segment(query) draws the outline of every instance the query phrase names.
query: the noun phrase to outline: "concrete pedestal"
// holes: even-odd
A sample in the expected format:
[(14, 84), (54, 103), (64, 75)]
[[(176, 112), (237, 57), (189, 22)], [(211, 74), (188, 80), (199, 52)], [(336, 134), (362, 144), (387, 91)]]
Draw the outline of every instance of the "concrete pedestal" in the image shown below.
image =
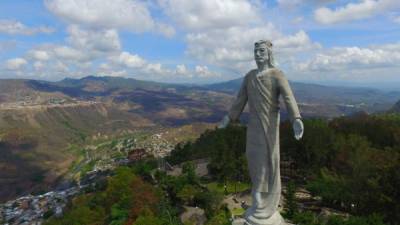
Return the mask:
[(279, 223), (278, 221), (278, 224), (269, 223), (263, 224), (251, 224), (247, 222), (246, 221), (246, 220), (242, 218), (237, 218), (239, 219), (235, 219), (232, 223), (232, 225), (294, 225), (294, 224), (282, 221)]

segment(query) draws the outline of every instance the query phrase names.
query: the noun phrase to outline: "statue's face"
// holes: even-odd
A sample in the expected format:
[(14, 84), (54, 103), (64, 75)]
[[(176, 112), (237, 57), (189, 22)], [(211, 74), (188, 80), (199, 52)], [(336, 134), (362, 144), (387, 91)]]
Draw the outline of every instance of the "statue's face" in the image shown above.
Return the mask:
[(267, 45), (266, 44), (262, 44), (257, 46), (256, 46), (254, 50), (254, 57), (257, 64), (266, 64), (268, 62), (269, 58), (267, 47)]

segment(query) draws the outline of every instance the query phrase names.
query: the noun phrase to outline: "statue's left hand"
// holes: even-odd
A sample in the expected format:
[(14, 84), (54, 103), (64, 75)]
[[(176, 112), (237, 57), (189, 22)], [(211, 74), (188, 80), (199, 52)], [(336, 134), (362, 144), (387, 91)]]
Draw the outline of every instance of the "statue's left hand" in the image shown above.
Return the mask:
[(293, 121), (293, 127), (294, 135), (296, 140), (300, 140), (302, 138), (304, 131), (304, 127), (303, 123), (301, 119), (298, 118)]
[(221, 129), (226, 128), (230, 122), (230, 119), (228, 115), (224, 116), (223, 120), (219, 123), (218, 128)]

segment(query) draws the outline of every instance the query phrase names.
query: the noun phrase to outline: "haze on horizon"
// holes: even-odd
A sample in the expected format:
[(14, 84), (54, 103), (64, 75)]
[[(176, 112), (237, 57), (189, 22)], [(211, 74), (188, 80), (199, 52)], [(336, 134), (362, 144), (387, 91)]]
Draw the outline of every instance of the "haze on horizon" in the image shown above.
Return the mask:
[(118, 76), (173, 83), (209, 83), (234, 79), (242, 76), (250, 69), (255, 67), (253, 60), (253, 42), (262, 39), (271, 39), (274, 44), (276, 57), (280, 67), (290, 80), (327, 84), (331, 83), (369, 86), (400, 83), (400, 3), (396, 0), (357, 0), (353, 1), (335, 0), (276, 0), (272, 1), (250, 0), (208, 0), (198, 1), (176, 0), (152, 0), (148, 1), (132, 0), (47, 0), (41, 1), (5, 0), (0, 2), (0, 78), (25, 78), (47, 80), (59, 80), (67, 77), (78, 78), (90, 75)]

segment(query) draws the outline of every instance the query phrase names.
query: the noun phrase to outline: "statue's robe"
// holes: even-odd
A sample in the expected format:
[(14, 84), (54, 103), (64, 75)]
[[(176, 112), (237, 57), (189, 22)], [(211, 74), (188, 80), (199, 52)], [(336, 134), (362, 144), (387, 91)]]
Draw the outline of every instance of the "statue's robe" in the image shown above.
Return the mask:
[(280, 117), (279, 100), (281, 96), (287, 108), (290, 121), (294, 121), (297, 118), (301, 118), (297, 104), (287, 80), (282, 72), (275, 68), (270, 68), (261, 72), (257, 70), (252, 70), (245, 76), (236, 100), (234, 102), (228, 114), (231, 120), (237, 120), (248, 101), (249, 107), (249, 121), (247, 129), (246, 154), (250, 176), (252, 183), (253, 201), (255, 201), (254, 193), (262, 193), (269, 202), (258, 203), (265, 206), (252, 206), (259, 209), (252, 209), (266, 216), (271, 216), (277, 209), (281, 192), (279, 137), (279, 125)]

